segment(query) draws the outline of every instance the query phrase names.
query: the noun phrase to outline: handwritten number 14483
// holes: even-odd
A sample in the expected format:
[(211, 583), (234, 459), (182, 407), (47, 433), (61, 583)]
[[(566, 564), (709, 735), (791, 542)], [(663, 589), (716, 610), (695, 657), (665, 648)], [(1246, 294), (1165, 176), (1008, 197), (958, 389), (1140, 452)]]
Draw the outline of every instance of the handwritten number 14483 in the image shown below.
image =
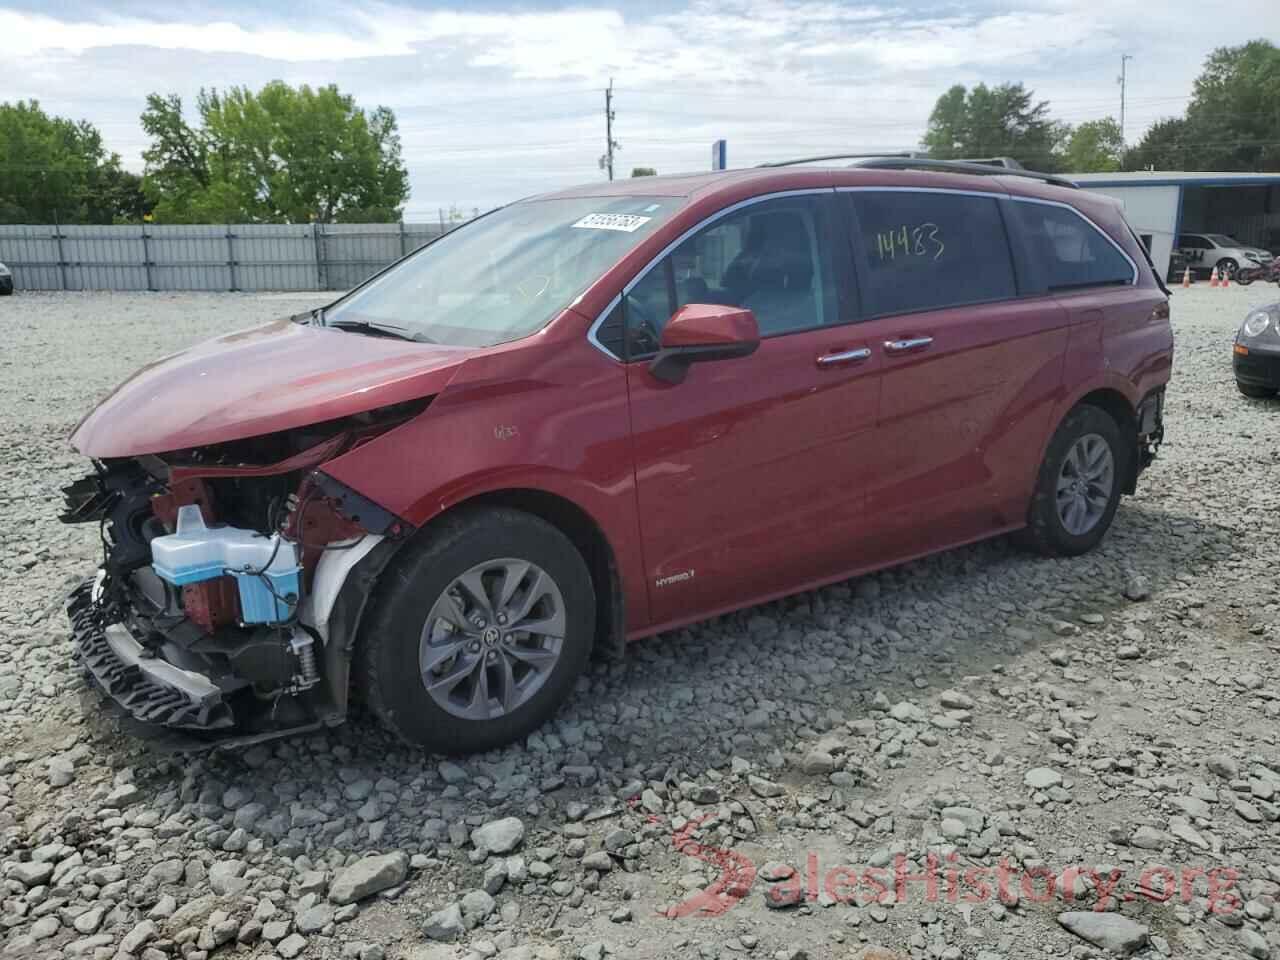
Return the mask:
[(939, 236), (939, 226), (929, 221), (912, 228), (906, 225), (876, 234), (877, 252), (881, 261), (894, 260), (897, 256), (912, 257), (928, 257), (935, 261), (941, 258), (946, 248), (944, 243)]

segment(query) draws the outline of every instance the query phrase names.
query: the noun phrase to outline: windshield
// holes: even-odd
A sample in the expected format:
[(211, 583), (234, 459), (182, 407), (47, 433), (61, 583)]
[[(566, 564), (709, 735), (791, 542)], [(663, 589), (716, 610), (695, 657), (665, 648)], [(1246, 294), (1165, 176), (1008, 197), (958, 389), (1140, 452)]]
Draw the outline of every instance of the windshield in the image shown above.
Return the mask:
[(682, 198), (634, 197), (525, 200), (487, 215), (448, 234), (325, 312), (326, 324), (391, 328), (409, 338), (456, 346), (487, 346), (523, 337), (543, 327), (619, 259), (651, 233), (684, 202)]
[(1231, 237), (1225, 235), (1215, 234), (1211, 234), (1206, 236), (1215, 246), (1224, 247), (1237, 247), (1242, 245), (1238, 241)]

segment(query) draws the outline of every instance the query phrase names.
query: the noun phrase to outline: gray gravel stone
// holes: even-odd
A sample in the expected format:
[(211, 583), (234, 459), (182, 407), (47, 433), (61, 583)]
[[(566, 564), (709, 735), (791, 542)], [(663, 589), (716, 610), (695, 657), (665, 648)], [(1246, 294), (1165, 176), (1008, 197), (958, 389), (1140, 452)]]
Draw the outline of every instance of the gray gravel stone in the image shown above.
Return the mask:
[(524, 822), (512, 816), (495, 821), (489, 822), (471, 832), (471, 840), (476, 849), (493, 854), (506, 854), (518, 848), (524, 838), (525, 832)]
[(1100, 912), (1091, 910), (1060, 913), (1057, 921), (1067, 930), (1100, 948), (1118, 956), (1129, 956), (1148, 944), (1149, 928), (1119, 914)]
[(461, 905), (455, 902), (430, 915), (424, 924), (423, 933), (430, 939), (445, 942), (450, 942), (456, 939), (464, 933), (466, 928), (463, 919)]
[(336, 904), (343, 905), (355, 902), (402, 883), (408, 874), (409, 858), (402, 850), (391, 853), (365, 857), (339, 872), (329, 886), (329, 899)]

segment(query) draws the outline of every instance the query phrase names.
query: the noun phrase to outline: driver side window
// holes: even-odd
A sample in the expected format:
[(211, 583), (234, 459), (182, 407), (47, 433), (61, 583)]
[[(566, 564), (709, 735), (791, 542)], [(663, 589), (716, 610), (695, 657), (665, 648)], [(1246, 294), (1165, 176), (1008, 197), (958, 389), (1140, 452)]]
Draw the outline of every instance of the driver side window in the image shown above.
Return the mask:
[(650, 269), (624, 297), (628, 359), (638, 359), (656, 354), (664, 325), (678, 309), (692, 302), (744, 307), (754, 312), (762, 337), (800, 331), (837, 322), (837, 295), (827, 240), (824, 197), (800, 196), (761, 201), (718, 219), (688, 239)]

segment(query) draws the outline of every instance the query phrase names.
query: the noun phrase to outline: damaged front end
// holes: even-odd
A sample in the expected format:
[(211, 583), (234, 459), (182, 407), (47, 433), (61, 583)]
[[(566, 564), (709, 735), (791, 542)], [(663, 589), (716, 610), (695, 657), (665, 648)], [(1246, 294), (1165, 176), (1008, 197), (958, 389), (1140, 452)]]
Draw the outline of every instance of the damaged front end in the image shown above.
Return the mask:
[(95, 577), (73, 590), (67, 605), (75, 656), (90, 678), (132, 718), (207, 738), (261, 739), (341, 722), (346, 716), (349, 666), (358, 622), (375, 579), (412, 527), (324, 474), (323, 464), (422, 412), (428, 401), (416, 401), (273, 435), (157, 455), (95, 460), (96, 473), (66, 487), (63, 522), (98, 524), (104, 559)]

